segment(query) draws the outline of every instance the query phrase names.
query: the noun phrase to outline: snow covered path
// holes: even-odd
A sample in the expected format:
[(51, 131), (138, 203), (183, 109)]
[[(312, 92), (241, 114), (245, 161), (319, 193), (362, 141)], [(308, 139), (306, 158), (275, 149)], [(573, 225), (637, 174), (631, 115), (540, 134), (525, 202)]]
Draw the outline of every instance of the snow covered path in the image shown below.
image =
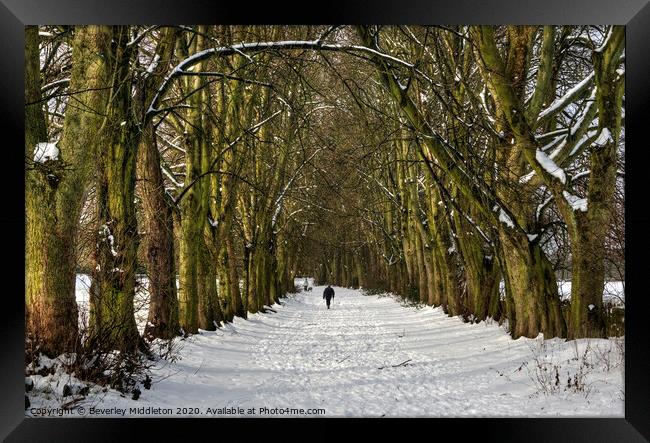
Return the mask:
[[(465, 324), (460, 319), (447, 317), (439, 308), (404, 307), (392, 297), (365, 296), (356, 290), (337, 288), (331, 309), (327, 311), (322, 295), (323, 287), (315, 287), (313, 291), (292, 295), (273, 307), (278, 313), (252, 314), (248, 320), (238, 319), (216, 332), (204, 331), (181, 342), (181, 359), (174, 363), (162, 362), (154, 369), (152, 390), (143, 390), (140, 399), (135, 401), (111, 391), (101, 394), (101, 399), (89, 397), (87, 406), (103, 410), (103, 415), (122, 415), (116, 408), (123, 408), (128, 417), (130, 408), (154, 407), (173, 408), (171, 414), (213, 416), (220, 408), (256, 408), (255, 415), (260, 416), (259, 408), (322, 408), (325, 416), (488, 416), (577, 415), (624, 416), (622, 365), (607, 371), (595, 364), (587, 378), (590, 386), (589, 394), (562, 391), (552, 396), (541, 395), (531, 379), (534, 373), (533, 356), (559, 364), (563, 386), (570, 372), (576, 372), (577, 359), (584, 351), (587, 341), (571, 342), (556, 339), (547, 341), (526, 339), (512, 340), (503, 329), (495, 324)], [(589, 346), (598, 349), (613, 349), (613, 340), (589, 340)], [(275, 410), (275, 416), (286, 415)], [(179, 410), (175, 407), (199, 409)]]

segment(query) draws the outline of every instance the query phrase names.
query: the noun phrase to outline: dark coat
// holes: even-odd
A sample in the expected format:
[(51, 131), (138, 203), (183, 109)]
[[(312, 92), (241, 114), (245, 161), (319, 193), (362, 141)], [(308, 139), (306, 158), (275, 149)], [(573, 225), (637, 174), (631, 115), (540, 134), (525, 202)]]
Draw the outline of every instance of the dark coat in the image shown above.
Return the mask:
[(334, 292), (333, 288), (329, 287), (325, 288), (323, 295), (323, 299), (327, 299), (329, 301), (330, 299), (334, 298)]

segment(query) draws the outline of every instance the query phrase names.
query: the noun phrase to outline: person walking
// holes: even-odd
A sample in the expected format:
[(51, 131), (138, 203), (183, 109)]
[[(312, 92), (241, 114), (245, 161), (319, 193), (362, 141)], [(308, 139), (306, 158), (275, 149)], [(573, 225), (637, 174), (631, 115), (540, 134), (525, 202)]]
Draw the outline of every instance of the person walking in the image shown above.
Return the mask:
[(326, 299), (327, 309), (330, 309), (330, 303), (332, 298), (333, 300), (334, 296), (334, 291), (330, 284), (325, 289), (323, 295), (323, 299)]

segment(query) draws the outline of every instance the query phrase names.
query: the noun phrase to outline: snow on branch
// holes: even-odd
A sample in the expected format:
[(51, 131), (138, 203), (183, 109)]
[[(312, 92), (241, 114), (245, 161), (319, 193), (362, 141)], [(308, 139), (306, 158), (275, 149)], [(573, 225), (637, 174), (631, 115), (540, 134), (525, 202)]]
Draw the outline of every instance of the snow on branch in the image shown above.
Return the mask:
[(571, 181), (574, 181), (586, 176), (590, 175), (591, 171), (590, 170), (586, 170), (584, 171), (578, 172), (571, 176)]
[(592, 71), (588, 76), (565, 93), (562, 97), (558, 98), (547, 108), (540, 112), (538, 121), (551, 116), (556, 113), (567, 105), (577, 97), (593, 80), (596, 74)]
[(157, 67), (160, 59), (160, 55), (159, 54), (155, 54), (155, 55), (151, 62), (147, 68), (146, 70), (147, 76), (152, 74)]
[(276, 111), (276, 112), (267, 118), (259, 122), (253, 126), (247, 129), (246, 132), (251, 133), (252, 133), (256, 132), (259, 128), (272, 119), (281, 113), (283, 111)]
[(598, 53), (604, 51), (605, 48), (609, 41), (612, 36), (613, 32), (613, 26), (610, 26), (607, 34), (603, 42), (600, 47), (597, 48), (593, 51)]
[(41, 92), (45, 92), (51, 89), (52, 89), (63, 86), (67, 86), (70, 82), (70, 78), (65, 78), (55, 81), (51, 82), (41, 87)]
[[(593, 140), (597, 133), (597, 131), (590, 131), (581, 137), (578, 141), (573, 148), (569, 154), (569, 158), (573, 156), (580, 151), (586, 146)], [(556, 158), (552, 153), (551, 158)]]
[(609, 143), (614, 141), (614, 140), (608, 128), (603, 128), (598, 137), (596, 140), (594, 140), (593, 144), (599, 147), (602, 147)]
[(391, 266), (399, 262), (399, 259), (394, 259), (394, 255), (392, 255), (389, 257), (388, 258), (384, 252), (382, 255), (382, 256), (387, 262), (388, 266)]
[(367, 179), (373, 179), (379, 187), (390, 199), (395, 205), (397, 207), (401, 210), (404, 209), (397, 198), (380, 180), (375, 177), (365, 173), (361, 168), (356, 168), (358, 173)]
[(282, 204), (286, 194), (297, 177), (299, 173), (305, 165), (309, 163), (323, 148), (319, 148), (314, 151), (314, 153), (304, 161), (302, 163), (296, 170), (292, 176), (282, 190), (276, 200), (274, 204), (275, 210), (271, 221), (271, 225), (275, 228), (279, 215), (282, 209)]
[(565, 190), (563, 191), (563, 195), (565, 199), (569, 204), (572, 207), (573, 211), (579, 210), (586, 213), (588, 207), (588, 203), (587, 198), (581, 198), (574, 195)]
[(173, 184), (179, 188), (181, 188), (184, 186), (183, 184), (178, 182), (171, 171), (165, 166), (167, 165), (161, 165), (161, 169), (164, 174), (170, 179)]
[(491, 113), (488, 108), (486, 97), (487, 88), (485, 85), (479, 95), (481, 103), (482, 106), (485, 112), (485, 115), (490, 123), (493, 124), (497, 121), (495, 119), (491, 114)]
[[(190, 68), (202, 61), (215, 56), (227, 56), (235, 54), (244, 54), (252, 52), (261, 52), (273, 50), (310, 49), (316, 50), (358, 52), (376, 56), (400, 66), (412, 69), (416, 69), (413, 64), (398, 58), (374, 49), (357, 45), (325, 44), (319, 39), (308, 41), (295, 41), (289, 40), (285, 41), (244, 43), (228, 46), (210, 48), (196, 53), (179, 62), (164, 79), (148, 107), (147, 114), (150, 117), (158, 112), (157, 107), (160, 100), (170, 86), (172, 80), (187, 73)], [(432, 82), (427, 76), (418, 70), (415, 71), (424, 78)]]
[(559, 180), (562, 184), (566, 184), (566, 176), (564, 170), (560, 167), (545, 153), (542, 150), (538, 149), (536, 151), (536, 160), (542, 167), (545, 171)]
[(280, 109), (270, 116), (265, 119), (246, 129), (227, 145), (220, 155), (216, 156), (212, 162), (209, 169), (213, 169), (221, 157), (222, 154), (234, 146), (243, 138), (245, 134), (253, 134), (266, 123), (274, 118), (282, 112)]
[(59, 150), (56, 146), (57, 142), (46, 142), (42, 143), (37, 143), (35, 147), (34, 154), (34, 161), (38, 163), (44, 163), (47, 161), (53, 161), (58, 160), (59, 154)]
[(470, 224), (479, 234), (489, 245), (493, 246), (493, 242), (492, 241), (484, 232), (472, 218), (463, 211), (459, 211), (459, 213), (465, 217), (465, 218)]
[[(555, 138), (561, 135), (565, 135), (569, 133), (570, 129), (568, 128), (563, 128), (561, 129), (553, 130), (553, 131), (545, 133), (539, 135), (535, 135), (535, 139), (539, 142), (543, 142), (549, 139), (550, 138)], [(542, 150), (546, 151), (548, 150), (545, 146)]]
[(164, 137), (159, 137), (159, 141), (160, 140), (166, 145), (170, 148), (174, 149), (183, 153), (186, 154), (186, 150), (171, 141), (168, 140)]
[(538, 206), (536, 210), (536, 220), (539, 221), (543, 210), (547, 207), (549, 203), (553, 201), (554, 199), (553, 195), (549, 196), (544, 202), (539, 205)]
[(133, 46), (137, 44), (151, 31), (156, 29), (160, 27), (159, 25), (154, 25), (156, 26), (149, 26), (127, 43), (127, 47)]
[(509, 216), (503, 209), (504, 208), (500, 208), (499, 215), (499, 221), (500, 221), (510, 228), (514, 229), (515, 226), (512, 220)]
[(592, 110), (595, 111), (596, 95), (596, 88), (592, 88), (592, 90), (589, 99), (589, 103), (585, 107), (571, 128), (570, 133), (572, 136), (578, 132), (585, 124), (588, 117), (592, 112)]

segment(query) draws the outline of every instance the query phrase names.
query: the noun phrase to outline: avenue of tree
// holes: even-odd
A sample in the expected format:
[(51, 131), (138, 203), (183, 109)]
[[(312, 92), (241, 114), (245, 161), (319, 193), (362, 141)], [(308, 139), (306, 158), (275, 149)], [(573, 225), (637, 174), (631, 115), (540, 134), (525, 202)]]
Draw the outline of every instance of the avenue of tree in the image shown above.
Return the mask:
[[(146, 349), (148, 340), (212, 330), (236, 317), (264, 310), (293, 289), (294, 276), (313, 275), (319, 282), (393, 292), (471, 321), (506, 320), (512, 337), (605, 337), (610, 333), (602, 293), (607, 279), (624, 280), (624, 27), (615, 26), (28, 26), (25, 31), (26, 315), (28, 349), (53, 356), (75, 349), (82, 337), (75, 297), (76, 273), (91, 274), (89, 329), (83, 338), (97, 346), (125, 351)], [(134, 319), (134, 298), (141, 273), (148, 277), (149, 317), (143, 338)], [(560, 299), (557, 282), (560, 274), (572, 280), (570, 303)]]

